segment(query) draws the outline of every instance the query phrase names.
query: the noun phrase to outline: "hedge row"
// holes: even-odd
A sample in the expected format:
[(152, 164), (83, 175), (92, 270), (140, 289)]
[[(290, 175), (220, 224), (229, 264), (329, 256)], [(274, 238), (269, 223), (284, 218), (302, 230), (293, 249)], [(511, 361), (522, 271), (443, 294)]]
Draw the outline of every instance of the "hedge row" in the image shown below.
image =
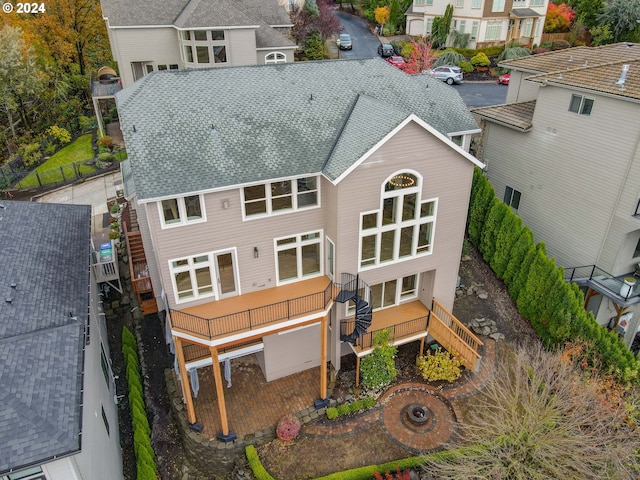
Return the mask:
[(366, 398), (353, 401), (353, 402), (342, 404), (337, 407), (330, 407), (326, 409), (326, 413), (327, 419), (332, 420), (340, 416), (347, 415), (351, 413), (356, 413), (360, 411), (374, 406), (377, 401), (375, 397), (366, 397)]
[(151, 432), (146, 413), (139, 361), (137, 354), (137, 342), (130, 330), (125, 325), (122, 332), (122, 350), (129, 389), (129, 403), (131, 411), (134, 436), (134, 448), (136, 460), (138, 480), (157, 480), (157, 470), (150, 438)]
[(504, 203), (497, 198), (494, 190), (479, 168), (475, 168), (467, 224), (468, 237), (499, 278), (503, 280), (520, 313), (529, 320), (547, 347), (563, 346), (567, 341), (584, 340), (593, 347), (594, 351), (590, 358), (591, 364), (598, 367), (605, 373), (611, 373), (621, 382), (638, 382), (640, 365), (638, 361), (616, 334), (600, 326), (592, 314), (584, 309), (584, 296), (577, 285), (565, 282), (563, 269), (557, 266), (554, 260), (546, 255), (544, 243), (535, 244), (532, 232), (522, 224), (522, 220)]

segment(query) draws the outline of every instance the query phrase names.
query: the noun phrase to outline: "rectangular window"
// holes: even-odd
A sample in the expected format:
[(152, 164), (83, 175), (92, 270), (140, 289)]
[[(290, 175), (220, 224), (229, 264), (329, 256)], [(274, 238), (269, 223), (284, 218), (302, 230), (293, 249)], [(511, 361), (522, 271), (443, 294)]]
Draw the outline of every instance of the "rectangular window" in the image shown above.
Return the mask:
[(193, 53), (192, 49), (190, 45), (186, 45), (184, 46), (185, 58), (185, 62), (189, 63), (193, 63), (194, 59), (193, 58)]
[(226, 47), (224, 46), (214, 45), (213, 48), (214, 59), (214, 63), (226, 63), (227, 61), (226, 51)]
[(459, 8), (463, 8), (464, 6), (464, 0), (456, 0), (455, 7)]
[(244, 217), (269, 215), (284, 213), (319, 206), (318, 177), (314, 176), (251, 186), (243, 188)]
[(639, 239), (634, 251), (633, 258), (635, 258), (640, 257), (640, 239)]
[(158, 69), (159, 71), (163, 71), (167, 70), (167, 65), (158, 65)]
[(161, 218), (163, 228), (192, 223), (198, 223), (206, 220), (201, 195), (193, 195), (189, 196), (163, 200), (158, 204), (161, 211)]
[(108, 388), (110, 387), (109, 374), (109, 370), (108, 361), (102, 343), (101, 344), (101, 366), (105, 380), (106, 383)]
[(530, 2), (530, 6), (532, 7), (539, 6), (544, 6), (545, 4), (545, 0), (531, 0)]
[(194, 40), (197, 41), (207, 41), (207, 32), (203, 30), (197, 30), (193, 32)]
[(580, 95), (573, 94), (571, 98), (569, 109), (570, 112), (577, 113), (583, 115), (590, 115), (594, 104), (594, 100), (584, 97)]
[(502, 32), (502, 20), (493, 20), (487, 22), (487, 24), (485, 36), (485, 40), (489, 41), (492, 40), (500, 40)]
[(426, 6), (433, 6), (433, 0), (426, 0)]
[(214, 295), (212, 268), (213, 264), (210, 254), (203, 254), (195, 256), (169, 261), (170, 269), (175, 289), (176, 301), (178, 302), (212, 296)]
[(110, 435), (110, 428), (109, 423), (107, 418), (106, 413), (103, 406), (101, 404), (101, 413), (104, 425), (107, 432), (108, 436)]
[(504, 199), (504, 203), (510, 206), (516, 210), (518, 210), (521, 197), (521, 192), (518, 191), (508, 186), (505, 189)]
[(530, 37), (532, 32), (533, 23), (533, 19), (532, 18), (528, 18), (524, 20), (524, 25), (522, 29), (522, 35), (526, 37)]
[(526, 6), (526, 0), (513, 0), (513, 7), (516, 8), (521, 8)]
[(425, 0), (414, 0), (414, 6), (416, 6), (420, 7), (425, 6)]
[(178, 64), (170, 64), (169, 67), (170, 70), (178, 70), (179, 68)]
[(225, 34), (224, 30), (211, 30), (210, 32), (212, 41), (224, 41), (225, 39)]
[(465, 33), (466, 27), (466, 22), (465, 20), (461, 20), (459, 23), (459, 26), (458, 31), (461, 33)]
[[(370, 286), (373, 298), (372, 306), (374, 311), (395, 306), (406, 300), (412, 299), (417, 297), (417, 275), (411, 275), (400, 279), (394, 279), (382, 283), (376, 284)], [(351, 301), (347, 303), (347, 315), (354, 315), (355, 311), (355, 303)], [(362, 291), (361, 297), (364, 295)]]
[(478, 30), (479, 26), (479, 22), (478, 21), (474, 21), (472, 24), (471, 37), (472, 40), (476, 40), (477, 38)]
[(481, 4), (482, 0), (472, 0), (471, 8), (475, 9), (479, 9), (481, 8)]
[(210, 63), (210, 59), (209, 48), (208, 46), (196, 46), (197, 63), (204, 64), (206, 64)]
[(276, 238), (275, 245), (278, 275), (278, 282), (287, 282), (317, 276), (321, 274), (321, 262), (322, 254), (321, 249), (322, 239), (322, 233), (319, 231), (277, 239)]
[(505, 7), (505, 0), (493, 0), (492, 8), (492, 12), (503, 12)]
[(431, 17), (426, 19), (426, 29), (425, 33), (429, 36), (432, 32), (433, 26), (433, 22), (434, 18)]

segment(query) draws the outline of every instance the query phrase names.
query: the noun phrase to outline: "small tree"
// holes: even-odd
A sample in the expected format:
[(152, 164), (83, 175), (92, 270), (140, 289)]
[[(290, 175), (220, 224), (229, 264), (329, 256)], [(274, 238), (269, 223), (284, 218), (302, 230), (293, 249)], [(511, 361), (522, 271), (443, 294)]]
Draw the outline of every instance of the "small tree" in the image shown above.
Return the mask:
[(431, 52), (431, 42), (424, 37), (418, 37), (418, 40), (410, 39), (410, 44), (411, 46), (409, 56), (407, 61), (407, 65), (404, 71), (408, 74), (417, 74), (429, 69), (433, 63), (435, 57)]
[(568, 32), (572, 22), (576, 15), (576, 12), (570, 7), (564, 3), (557, 5), (551, 2), (550, 1), (546, 15), (544, 27), (544, 31), (548, 33)]
[(389, 20), (390, 16), (390, 12), (389, 7), (385, 6), (381, 6), (383, 7), (379, 7), (375, 8), (374, 13), (375, 21), (380, 25), (383, 27)]
[(443, 17), (435, 17), (432, 26), (432, 40), (435, 48), (439, 48), (445, 46), (450, 32), (452, 19), (453, 19), (453, 4), (447, 4)]
[(375, 333), (373, 340), (374, 350), (362, 359), (360, 369), (363, 387), (371, 389), (381, 388), (390, 384), (396, 377), (395, 356), (397, 351), (396, 347), (390, 344), (390, 333), (386, 329)]

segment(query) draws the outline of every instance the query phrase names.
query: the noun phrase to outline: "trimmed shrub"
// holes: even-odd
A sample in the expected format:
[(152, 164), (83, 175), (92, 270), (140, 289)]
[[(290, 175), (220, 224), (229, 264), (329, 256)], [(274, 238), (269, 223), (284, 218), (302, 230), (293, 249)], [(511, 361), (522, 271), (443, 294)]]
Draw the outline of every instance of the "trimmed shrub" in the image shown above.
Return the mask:
[(517, 278), (518, 273), (528, 251), (535, 246), (533, 235), (530, 229), (525, 226), (522, 230), (518, 239), (512, 248), (509, 252), (509, 258), (506, 269), (503, 276), (503, 280), (508, 288)]
[(123, 346), (126, 345), (130, 347), (135, 351), (137, 351), (137, 342), (134, 336), (130, 330), (125, 326), (123, 327), (122, 336), (122, 342)]
[(366, 397), (364, 400), (364, 405), (367, 409), (368, 408), (375, 406), (376, 402), (377, 401), (375, 397)]
[(565, 40), (560, 40), (552, 42), (551, 46), (551, 50), (553, 51), (558, 50), (570, 48), (571, 46), (569, 42)]
[(109, 149), (113, 147), (113, 139), (111, 136), (105, 135), (99, 139), (99, 145), (105, 148)]
[(288, 415), (280, 419), (277, 425), (276, 430), (276, 434), (279, 439), (283, 441), (291, 441), (295, 439), (298, 435), (301, 428), (301, 424), (298, 418), (292, 415)]
[(505, 216), (509, 209), (506, 205), (494, 196), (491, 206), (486, 218), (480, 241), (479, 249), (486, 263), (489, 263), (496, 251), (496, 241), (500, 226)]
[(462, 61), (458, 66), (460, 67), (463, 73), (464, 74), (468, 74), (473, 73), (474, 69), (473, 65), (469, 62), (466, 61)]
[(368, 355), (361, 360), (361, 367), (362, 385), (366, 388), (374, 389), (383, 387), (388, 385), (396, 378), (395, 355), (398, 349), (390, 343), (390, 334), (387, 330), (383, 330), (376, 333), (373, 340), (374, 350)]
[(481, 52), (474, 56), (470, 59), (470, 63), (474, 66), (486, 67), (490, 66), (491, 63), (489, 59), (485, 53)]
[(339, 416), (338, 409), (335, 407), (330, 407), (328, 408), (327, 408), (325, 414), (326, 412), (327, 419), (332, 420), (338, 417)]
[(337, 408), (338, 415), (341, 416), (351, 413), (351, 408), (350, 410), (349, 404), (340, 404)]
[(110, 162), (114, 160), (114, 155), (108, 152), (103, 152), (98, 155), (98, 160), (103, 163), (105, 163)]
[(490, 263), (491, 267), (498, 277), (502, 279), (507, 268), (510, 257), (510, 253), (517, 241), (519, 235), (522, 230), (522, 220), (508, 208), (500, 226), (495, 241), (495, 251)]
[(416, 363), (419, 372), (426, 381), (434, 381), (443, 380), (452, 382), (460, 377), (462, 372), (462, 363), (446, 350), (439, 348), (434, 352), (424, 356), (419, 356)]
[(256, 450), (253, 445), (248, 445), (245, 449), (245, 454), (248, 462), (253, 474), (257, 480), (275, 480), (267, 471), (262, 464), (259, 458)]

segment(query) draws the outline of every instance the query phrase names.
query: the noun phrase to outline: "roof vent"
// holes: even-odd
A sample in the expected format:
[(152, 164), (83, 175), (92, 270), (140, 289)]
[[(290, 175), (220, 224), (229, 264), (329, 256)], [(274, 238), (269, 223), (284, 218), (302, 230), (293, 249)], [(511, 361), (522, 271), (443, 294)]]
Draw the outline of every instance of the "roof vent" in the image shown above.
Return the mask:
[(623, 85), (626, 81), (626, 77), (628, 72), (630, 68), (630, 64), (623, 64), (621, 74), (619, 78), (615, 83), (617, 85)]
[(585, 60), (584, 65), (583, 63), (583, 67), (587, 67), (588, 65), (588, 60)]
[(573, 58), (571, 54), (568, 61), (570, 62), (573, 62)]
[(0, 204), (0, 209), (4, 210), (5, 208), (6, 210), (6, 206), (4, 204)]
[(5, 297), (5, 302), (9, 304), (12, 304), (13, 300), (11, 297), (7, 297), (6, 299)]
[(559, 79), (563, 79), (563, 77), (562, 73), (560, 73), (557, 78)]
[(10, 285), (11, 288), (15, 290), (17, 288), (17, 284), (14, 282), (13, 281)]

